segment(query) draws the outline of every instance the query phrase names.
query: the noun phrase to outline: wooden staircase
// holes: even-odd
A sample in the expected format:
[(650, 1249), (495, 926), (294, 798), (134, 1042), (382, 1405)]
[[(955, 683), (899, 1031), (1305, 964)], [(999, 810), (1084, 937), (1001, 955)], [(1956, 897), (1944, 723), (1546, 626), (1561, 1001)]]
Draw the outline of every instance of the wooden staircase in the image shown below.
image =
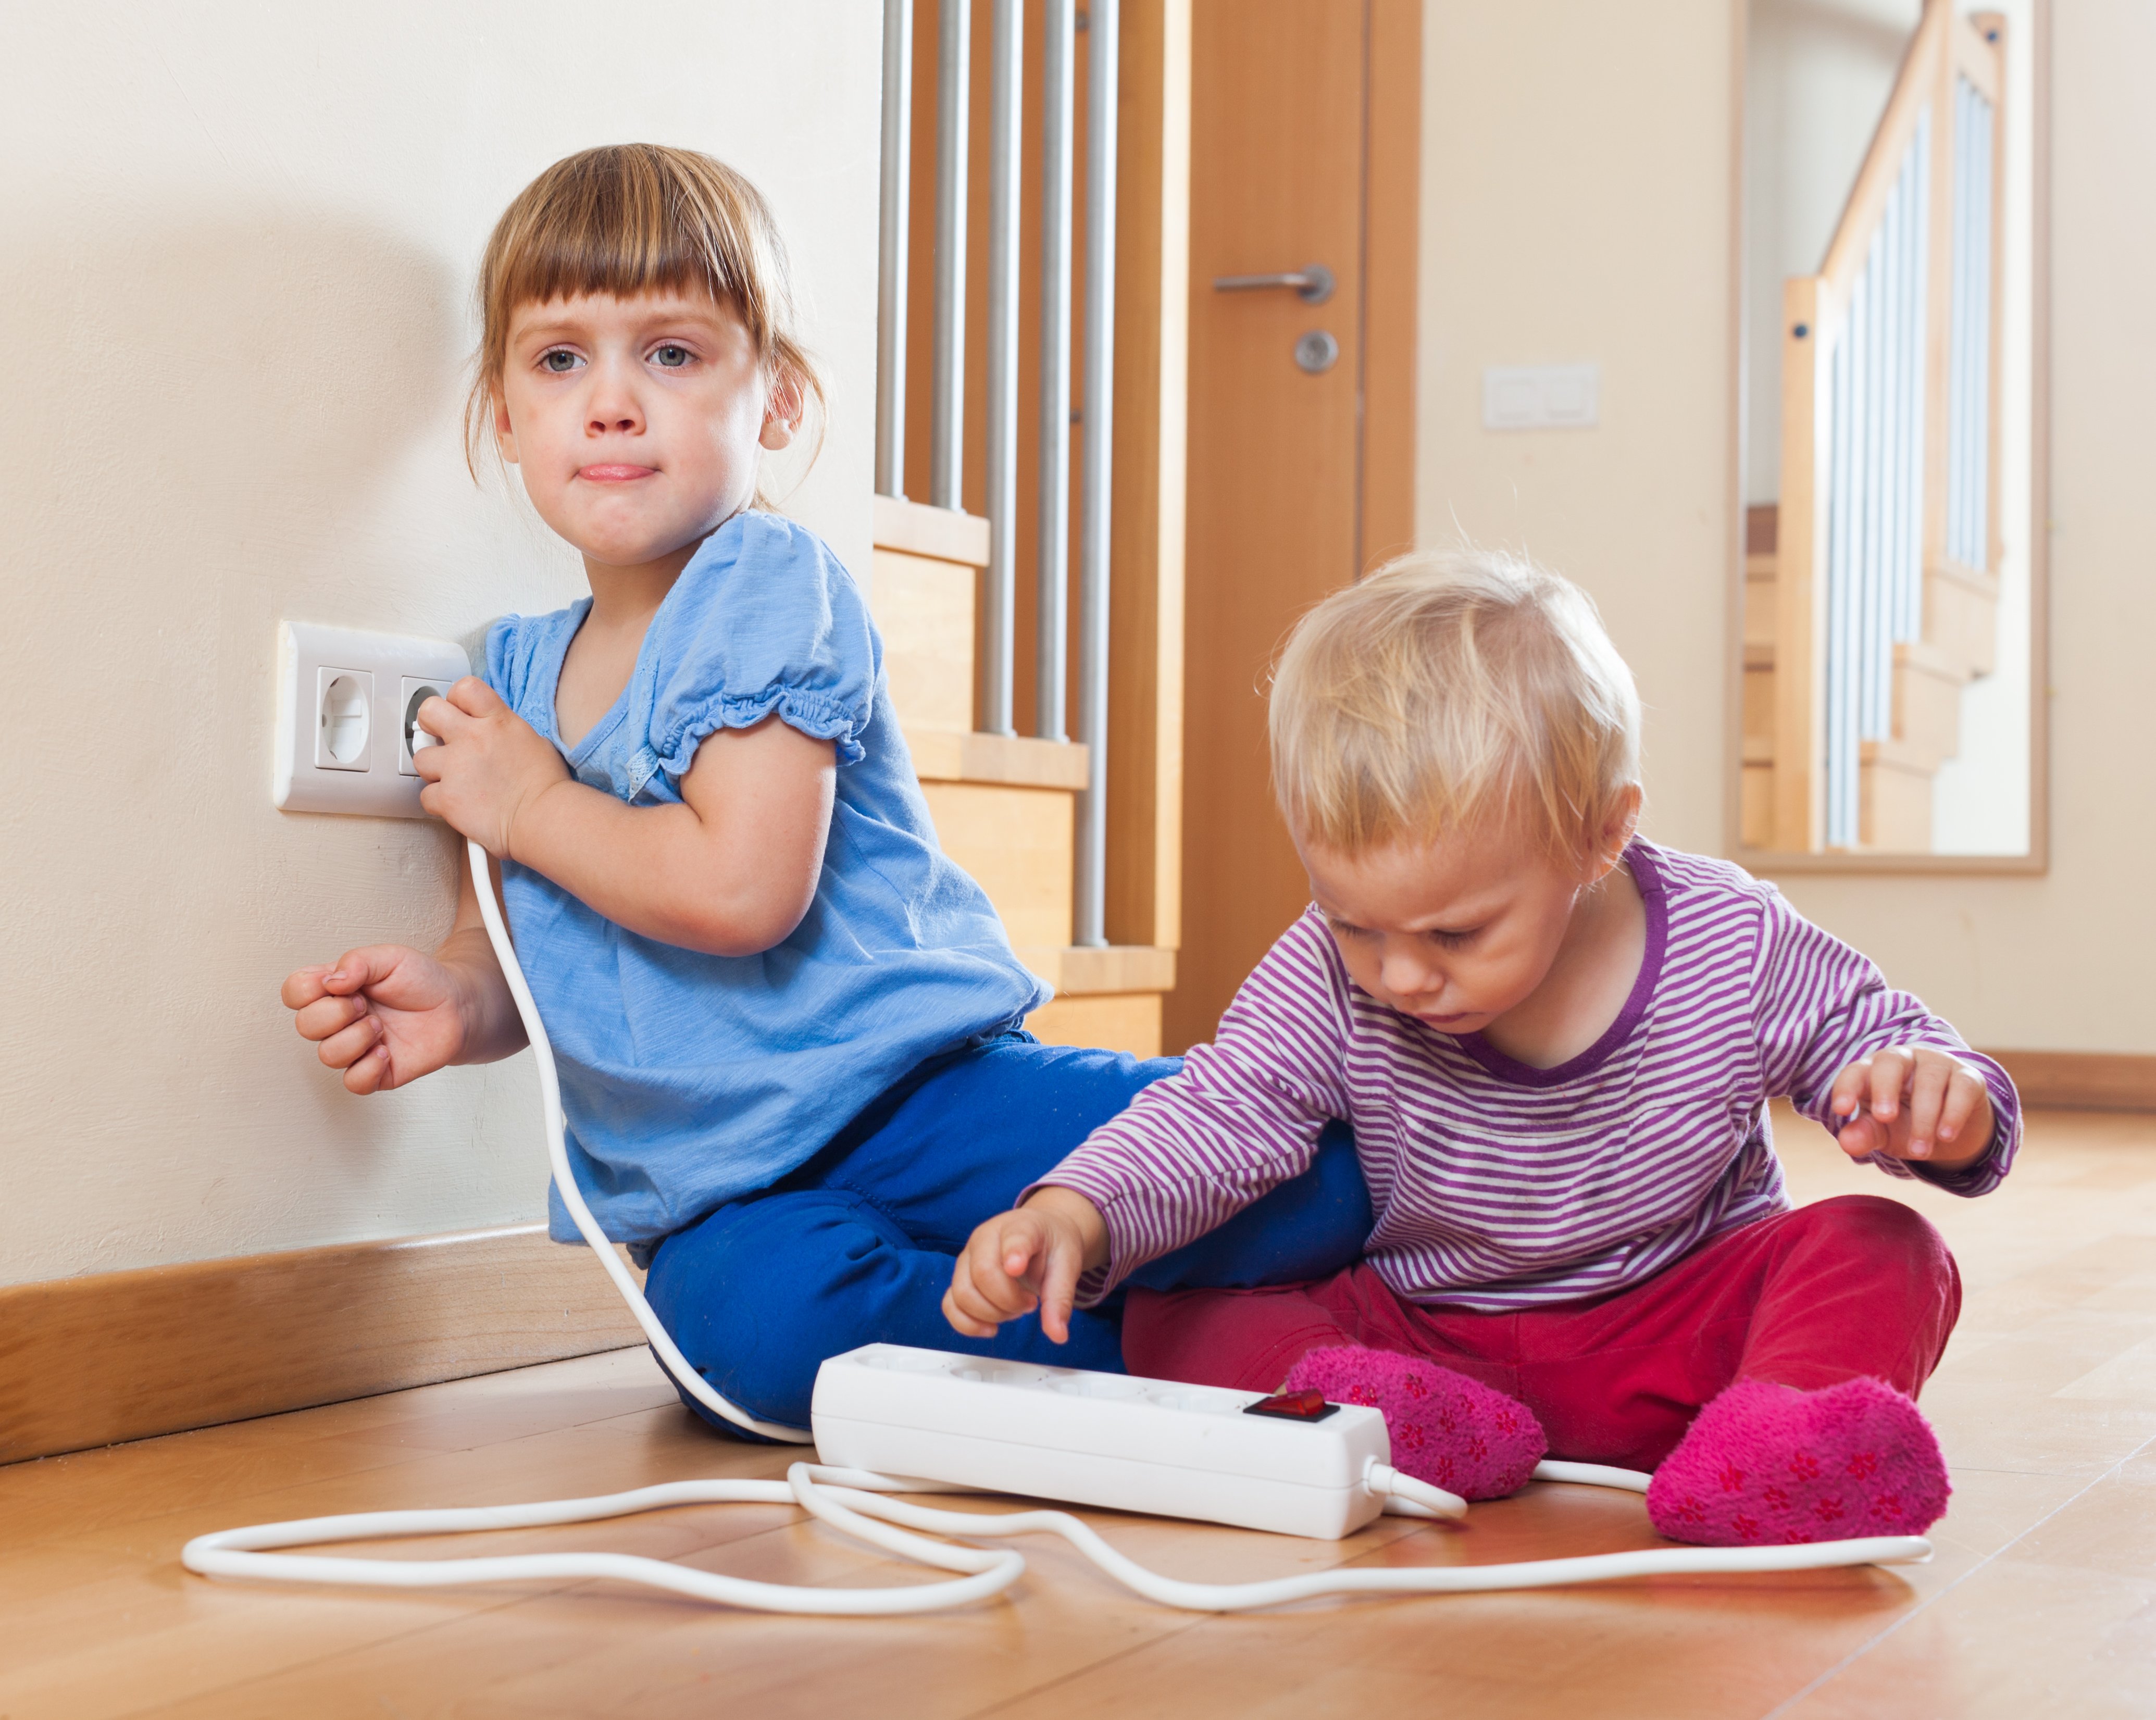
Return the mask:
[[(1995, 660), (1999, 588), (1997, 578), (1948, 562), (1928, 569), (1924, 586), (1924, 638), (1894, 647), (1891, 737), (1862, 743), (1860, 756), (1859, 851), (1929, 851), (1933, 843), (1933, 783), (1938, 768), (1958, 752), (1961, 690), (1973, 678), (1992, 672)], [(1747, 847), (1774, 847), (1779, 509), (1769, 505), (1748, 509), (1743, 617), (1743, 761), (1740, 838)]]
[(976, 603), (980, 572), (988, 562), (988, 524), (977, 516), (877, 495), (871, 607), (883, 637), (890, 689), (943, 849), (987, 890), (1022, 961), (1055, 988), (1056, 998), (1028, 1019), (1028, 1027), (1047, 1043), (1101, 1045), (1152, 1057), (1162, 1050), (1162, 995), (1175, 985), (1175, 951), (1151, 946), (1073, 946), (1075, 800), (1087, 782), (1087, 752), (1083, 745), (981, 732), (974, 729)]

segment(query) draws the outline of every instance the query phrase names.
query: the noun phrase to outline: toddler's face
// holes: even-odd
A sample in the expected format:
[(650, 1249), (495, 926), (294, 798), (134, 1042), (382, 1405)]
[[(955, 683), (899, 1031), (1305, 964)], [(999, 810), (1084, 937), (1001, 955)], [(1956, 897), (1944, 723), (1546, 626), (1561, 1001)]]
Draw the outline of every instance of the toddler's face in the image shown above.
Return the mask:
[(1512, 833), (1493, 832), (1430, 845), (1401, 845), (1350, 856), (1299, 843), (1312, 886), (1355, 983), (1378, 1001), (1443, 1033), (1459, 1035), (1480, 1031), (1527, 999), (1549, 974), (1564, 939), (1578, 893), (1601, 868), (1565, 865)]
[(734, 309), (703, 295), (662, 293), (624, 299), (600, 295), (523, 305), (512, 315), (495, 427), (506, 459), (519, 465), (528, 495), (547, 524), (594, 562), (618, 567), (642, 567), (690, 547), (753, 498), (760, 449), (783, 448), (792, 437), (798, 405), (789, 391), (773, 391), (747, 327)]

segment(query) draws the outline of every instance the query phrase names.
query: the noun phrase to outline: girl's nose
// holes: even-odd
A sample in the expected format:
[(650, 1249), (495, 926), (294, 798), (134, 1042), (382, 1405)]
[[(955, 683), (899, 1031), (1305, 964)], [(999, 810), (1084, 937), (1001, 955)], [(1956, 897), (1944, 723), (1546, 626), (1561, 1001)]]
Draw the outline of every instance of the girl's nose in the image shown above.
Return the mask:
[(593, 434), (634, 434), (641, 429), (642, 416), (634, 390), (615, 364), (602, 357), (593, 363), (588, 407), (588, 433)]
[(1418, 950), (1408, 948), (1387, 948), (1381, 957), (1380, 981), (1386, 989), (1397, 997), (1419, 996), (1442, 990), (1444, 978), (1435, 971)]

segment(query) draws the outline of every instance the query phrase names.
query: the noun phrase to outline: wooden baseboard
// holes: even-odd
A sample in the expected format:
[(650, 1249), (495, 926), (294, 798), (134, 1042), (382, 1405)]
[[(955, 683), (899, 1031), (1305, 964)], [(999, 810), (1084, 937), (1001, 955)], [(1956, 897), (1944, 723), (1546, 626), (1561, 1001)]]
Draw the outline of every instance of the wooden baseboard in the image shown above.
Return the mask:
[(96, 1446), (628, 1346), (643, 1337), (604, 1273), (585, 1250), (549, 1243), (539, 1225), (448, 1235), (336, 1245), (0, 1287), (0, 1463)]
[(2156, 1055), (1991, 1050), (1984, 1053), (2002, 1065), (2014, 1081), (2025, 1106), (2156, 1112)]

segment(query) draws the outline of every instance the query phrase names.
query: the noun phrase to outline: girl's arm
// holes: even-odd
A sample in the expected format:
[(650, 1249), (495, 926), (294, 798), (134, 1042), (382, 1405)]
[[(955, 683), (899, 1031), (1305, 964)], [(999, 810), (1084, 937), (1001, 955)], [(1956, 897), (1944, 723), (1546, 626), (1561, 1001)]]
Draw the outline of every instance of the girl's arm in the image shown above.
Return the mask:
[(1915, 1176), (1959, 1194), (1981, 1194), (1997, 1186), (2010, 1167), (2021, 1136), (2018, 1096), (2003, 1067), (1969, 1049), (1955, 1029), (1909, 993), (1892, 988), (1869, 958), (1802, 916), (1770, 886), (1763, 891), (1763, 912), (1754, 1006), (1762, 1074), (1768, 1095), (1787, 1096), (1799, 1112), (1825, 1126), (1845, 1153), (1898, 1177)]
[(1180, 1072), (1149, 1086), (1022, 1195), (1019, 1208), (978, 1225), (957, 1261), (943, 1311), (955, 1330), (975, 1337), (1037, 1307), (1050, 1337), (1062, 1342), (1073, 1304), (1095, 1305), (1136, 1268), (1214, 1229), (1277, 1185), (1309, 1168), (1324, 1123), (1350, 1111), (1342, 1064), (1344, 977), (1328, 933), (1307, 916), (1290, 927), (1247, 980), (1222, 1019), (1214, 1044), (1193, 1046)]
[(420, 721), (444, 743), (415, 754), (415, 765), (429, 780), (422, 804), (486, 849), (536, 870), (618, 925), (660, 942), (725, 957), (757, 954), (782, 942), (801, 922), (815, 895), (836, 791), (834, 743), (805, 736), (773, 716), (747, 729), (721, 729), (705, 738), (680, 785), (681, 804), (636, 808), (574, 779), (557, 752), (480, 680), (469, 677), (422, 708)]
[(448, 1065), (491, 1061), (511, 1055), (526, 1043), (524, 1029), (485, 931), (470, 870), (460, 863), (458, 911), (451, 932), (432, 956), (401, 946), (370, 946), (348, 951), (331, 965), (304, 968), (287, 977), (281, 1000), (295, 1013), (295, 1027), (302, 1037), (316, 1043), (322, 1064), (341, 1071), (346, 1089), (360, 1096), (399, 1087)]

